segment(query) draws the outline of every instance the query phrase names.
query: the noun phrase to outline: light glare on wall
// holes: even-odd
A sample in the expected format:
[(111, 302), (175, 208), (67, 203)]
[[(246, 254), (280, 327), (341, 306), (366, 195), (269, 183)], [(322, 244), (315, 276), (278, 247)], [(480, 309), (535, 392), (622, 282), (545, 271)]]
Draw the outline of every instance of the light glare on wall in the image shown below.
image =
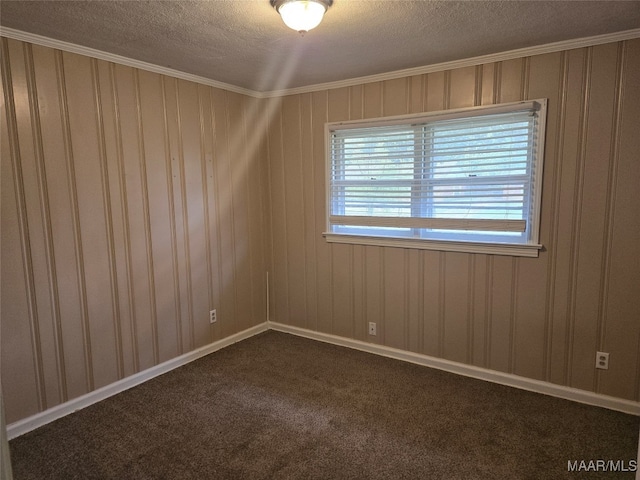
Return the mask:
[(332, 4), (334, 0), (271, 0), (271, 4), (278, 12), (281, 16), (284, 23), (289, 27), (301, 33), (304, 33), (318, 26), (322, 20), (325, 13)]

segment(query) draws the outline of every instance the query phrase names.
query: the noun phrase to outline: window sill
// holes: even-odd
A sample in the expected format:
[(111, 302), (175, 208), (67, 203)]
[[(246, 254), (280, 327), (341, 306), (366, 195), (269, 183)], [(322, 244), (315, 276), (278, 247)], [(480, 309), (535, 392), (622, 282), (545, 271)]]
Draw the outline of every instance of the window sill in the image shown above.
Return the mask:
[(529, 257), (537, 258), (543, 246), (538, 244), (521, 244), (451, 241), (390, 237), (339, 234), (326, 232), (322, 234), (328, 243), (337, 243), (361, 245), (418, 249), (469, 253), (499, 255)]

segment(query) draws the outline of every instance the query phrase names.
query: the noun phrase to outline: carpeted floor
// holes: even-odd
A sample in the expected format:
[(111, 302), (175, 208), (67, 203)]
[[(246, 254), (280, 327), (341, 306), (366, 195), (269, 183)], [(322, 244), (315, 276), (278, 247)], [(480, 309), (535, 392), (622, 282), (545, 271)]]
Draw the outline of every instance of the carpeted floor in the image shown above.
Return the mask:
[(559, 479), (634, 478), (634, 473), (568, 472), (568, 461), (601, 459), (628, 462), (637, 458), (639, 421), (637, 417), (476, 380), (281, 333), (270, 331), (229, 347), (15, 439), (10, 442), (15, 479), (221, 479)]

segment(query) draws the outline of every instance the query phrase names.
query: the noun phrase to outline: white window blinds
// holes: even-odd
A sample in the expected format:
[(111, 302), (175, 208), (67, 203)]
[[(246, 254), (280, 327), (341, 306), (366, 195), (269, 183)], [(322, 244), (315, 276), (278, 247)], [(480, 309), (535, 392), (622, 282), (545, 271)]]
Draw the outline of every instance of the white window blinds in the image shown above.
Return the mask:
[(540, 145), (540, 102), (527, 102), (490, 109), (432, 115), (418, 119), (393, 120), (386, 124), (382, 121), (363, 125), (353, 123), (329, 126), (329, 232), (349, 234), (519, 243), (537, 242), (538, 195), (541, 172)]

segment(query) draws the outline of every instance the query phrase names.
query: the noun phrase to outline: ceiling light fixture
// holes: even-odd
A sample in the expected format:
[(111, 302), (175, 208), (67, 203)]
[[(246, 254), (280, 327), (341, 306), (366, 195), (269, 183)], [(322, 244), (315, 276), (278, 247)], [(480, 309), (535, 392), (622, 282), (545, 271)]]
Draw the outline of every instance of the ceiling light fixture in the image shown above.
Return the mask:
[(271, 4), (281, 16), (284, 23), (289, 27), (301, 33), (307, 32), (320, 24), (327, 9), (333, 4), (333, 0), (270, 0)]

